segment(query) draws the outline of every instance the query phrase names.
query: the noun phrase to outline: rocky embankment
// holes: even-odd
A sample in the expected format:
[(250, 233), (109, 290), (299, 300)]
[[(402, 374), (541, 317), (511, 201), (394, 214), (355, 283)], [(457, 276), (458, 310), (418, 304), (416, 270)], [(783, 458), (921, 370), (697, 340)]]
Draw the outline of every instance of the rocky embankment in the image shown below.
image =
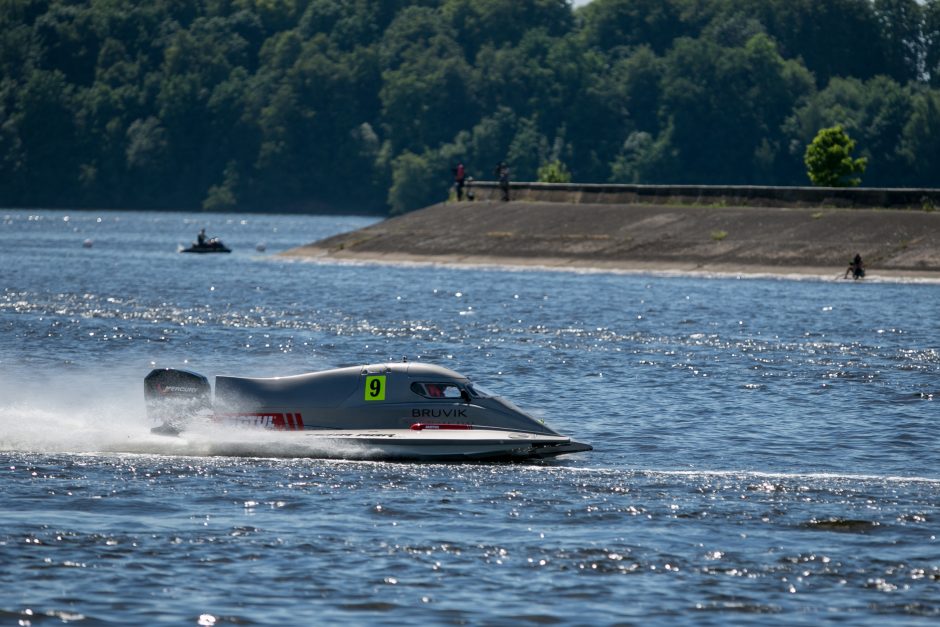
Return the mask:
[(671, 206), (644, 204), (600, 204), (549, 202), (507, 202), (486, 201), (440, 204), (288, 251), (287, 256), (398, 262), (405, 261), (500, 265), (529, 265), (645, 271), (711, 272), (841, 275), (853, 255), (861, 254), (871, 276), (882, 275), (940, 278), (940, 212), (917, 210)]

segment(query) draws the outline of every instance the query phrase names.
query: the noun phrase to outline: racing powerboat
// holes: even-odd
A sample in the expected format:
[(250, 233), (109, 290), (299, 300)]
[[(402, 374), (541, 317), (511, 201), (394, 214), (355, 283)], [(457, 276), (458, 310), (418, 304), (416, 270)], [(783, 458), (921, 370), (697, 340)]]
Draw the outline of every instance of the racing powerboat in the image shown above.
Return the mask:
[(402, 362), (339, 368), (286, 377), (262, 378), (216, 376), (214, 393), (207, 377), (192, 371), (166, 368), (152, 370), (144, 379), (144, 392), (148, 416), (160, 424), (151, 430), (158, 435), (177, 436), (193, 427), (196, 420), (207, 424), (297, 432), (298, 437), (315, 438), (317, 443), (337, 445), (319, 447), (325, 457), (438, 461), (539, 459), (593, 450), (591, 446), (571, 440), (504, 399), (472, 383), (467, 377), (445, 367), (415, 362)]

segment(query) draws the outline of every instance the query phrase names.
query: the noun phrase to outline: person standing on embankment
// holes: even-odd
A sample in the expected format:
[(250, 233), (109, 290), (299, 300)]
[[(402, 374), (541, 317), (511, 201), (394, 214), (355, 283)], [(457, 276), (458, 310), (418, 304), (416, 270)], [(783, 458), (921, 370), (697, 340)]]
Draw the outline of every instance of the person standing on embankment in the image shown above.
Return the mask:
[(495, 173), (498, 178), (500, 189), (502, 193), (502, 201), (506, 202), (510, 200), (510, 179), (509, 166), (504, 161), (499, 163), (495, 170)]

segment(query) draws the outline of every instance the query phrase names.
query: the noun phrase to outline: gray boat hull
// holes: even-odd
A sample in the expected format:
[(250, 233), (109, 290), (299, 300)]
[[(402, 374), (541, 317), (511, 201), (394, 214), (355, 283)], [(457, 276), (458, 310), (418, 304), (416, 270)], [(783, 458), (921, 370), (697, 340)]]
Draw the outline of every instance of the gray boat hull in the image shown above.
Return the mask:
[(232, 427), (262, 428), (297, 432), (298, 437), (315, 439), (323, 457), (448, 461), (541, 459), (592, 450), (590, 445), (572, 441), (504, 399), (479, 390), (465, 376), (443, 367), (416, 363), (400, 363), (334, 369), (290, 377), (260, 378), (216, 376), (214, 398), (207, 378), (193, 372), (168, 369), (153, 370), (145, 379), (145, 395), (149, 415), (161, 424), (153, 429), (155, 434), (172, 436), (184, 433), (196, 417)]

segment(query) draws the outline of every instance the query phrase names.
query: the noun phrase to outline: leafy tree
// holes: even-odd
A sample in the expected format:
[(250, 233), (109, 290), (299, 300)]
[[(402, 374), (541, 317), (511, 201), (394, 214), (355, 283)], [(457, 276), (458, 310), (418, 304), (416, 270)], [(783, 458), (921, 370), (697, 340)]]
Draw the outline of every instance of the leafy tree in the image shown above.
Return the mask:
[(538, 181), (549, 183), (567, 183), (571, 181), (571, 175), (564, 163), (557, 159), (543, 164), (538, 169)]
[(579, 13), (583, 22), (582, 35), (588, 45), (605, 51), (609, 51), (619, 47), (632, 47), (642, 45), (647, 45), (660, 55), (670, 48), (675, 39), (693, 34), (691, 30), (684, 21), (681, 0), (595, 0), (582, 8)]
[(437, 11), (419, 7), (411, 7), (402, 12), (389, 27), (381, 44), (382, 84), (379, 94), (388, 137), (396, 154), (408, 150), (419, 153), (447, 141), (477, 117), (471, 67), (464, 59), (454, 38), (454, 30), (442, 25)]
[(5, 124), (16, 139), (11, 143), (16, 155), (12, 158), (16, 183), (23, 195), (20, 202), (42, 205), (55, 202), (59, 198), (77, 194), (79, 155), (73, 150), (59, 151), (60, 144), (67, 146), (77, 144), (77, 127), (74, 114), (75, 104), (75, 88), (67, 83), (66, 77), (59, 71), (35, 71), (21, 88), (18, 101)]
[(392, 167), (392, 182), (388, 199), (392, 215), (400, 214), (417, 209), (442, 200), (446, 197), (446, 178), (439, 172), (435, 172), (430, 163), (439, 161), (433, 157), (424, 156), (405, 151), (393, 160)]
[(868, 161), (864, 157), (852, 159), (852, 152), (855, 147), (855, 141), (850, 138), (840, 125), (828, 128), (821, 129), (813, 141), (806, 149), (804, 160), (808, 169), (807, 173), (813, 185), (832, 187), (856, 186), (860, 184), (860, 178), (852, 178), (853, 175), (864, 173)]
[[(0, 20), (0, 75), (6, 79), (21, 81), (37, 67), (41, 56), (42, 48), (33, 28), (21, 23), (13, 23), (5, 24)], [(0, 6), (0, 17), (5, 9)], [(0, 18), (9, 20), (11, 18), (7, 15)]]
[(926, 78), (933, 87), (940, 87), (940, 0), (926, 0), (923, 10), (924, 73)]
[(519, 119), (510, 109), (502, 107), (480, 120), (471, 130), (458, 133), (453, 141), (441, 147), (441, 153), (446, 157), (462, 158), (467, 170), (467, 175), (476, 178), (484, 179), (491, 175), (495, 165), (504, 158), (515, 134)]
[(833, 76), (852, 76), (863, 79), (890, 72), (890, 67), (884, 55), (886, 44), (871, 0), (829, 0), (822, 2), (815, 0), (738, 0), (728, 4), (730, 12), (744, 11), (758, 19), (765, 28), (768, 35), (774, 39), (784, 57), (793, 59), (800, 58), (808, 69), (814, 74), (818, 85), (826, 85)]
[(327, 34), (337, 46), (347, 49), (368, 46), (382, 39), (384, 33), (397, 15), (409, 6), (419, 4), (412, 0), (385, 0), (378, 2), (371, 0), (307, 0), (305, 9), (299, 21), (297, 30), (302, 37), (307, 38), (319, 33)]
[(913, 176), (911, 180), (927, 187), (935, 187), (940, 186), (940, 133), (940, 95), (936, 91), (918, 90), (913, 99), (912, 113), (903, 130), (899, 150)]
[(456, 37), (468, 60), (472, 60), (484, 45), (496, 47), (515, 47), (528, 32), (538, 31), (555, 38), (568, 33), (573, 26), (573, 15), (567, 0), (446, 0), (441, 8), (441, 13), (455, 27)]
[(634, 184), (647, 182), (658, 178), (660, 169), (668, 169), (676, 166), (676, 155), (670, 144), (671, 126), (665, 130), (658, 140), (654, 140), (650, 133), (639, 131), (631, 133), (624, 142), (619, 152), (611, 164), (611, 173), (608, 182)]
[[(706, 183), (717, 179), (727, 183), (773, 183), (778, 160), (784, 155), (782, 127), (793, 106), (813, 90), (812, 78), (800, 63), (782, 59), (771, 39), (764, 35), (756, 35), (741, 48), (723, 48), (707, 40), (681, 39), (667, 57), (662, 86), (661, 114), (666, 116), (667, 126), (660, 134), (659, 142), (669, 142), (669, 149), (659, 149), (656, 154), (667, 159), (655, 172), (652, 182)], [(681, 167), (677, 169), (671, 165), (673, 152)]]
[(202, 203), (202, 209), (208, 211), (230, 211), (236, 209), (238, 205), (237, 189), (238, 185), (238, 178), (237, 163), (231, 162), (225, 167), (224, 179), (221, 185), (214, 185), (210, 187), (205, 198)]
[(716, 16), (703, 30), (701, 36), (725, 47), (737, 47), (742, 46), (755, 35), (766, 34), (766, 29), (760, 21), (746, 13), (740, 12), (733, 13), (723, 13)]
[(518, 180), (531, 180), (536, 179), (539, 165), (549, 158), (551, 148), (548, 138), (539, 130), (537, 122), (534, 117), (519, 119), (516, 129), (516, 133), (509, 145), (506, 160), (511, 165), (513, 177)]
[(126, 132), (127, 146), (125, 150), (127, 169), (133, 169), (137, 168), (145, 170), (157, 167), (164, 161), (167, 146), (165, 129), (161, 125), (157, 118), (151, 116), (144, 119), (137, 119), (131, 123)]
[(483, 46), (476, 58), (474, 78), (479, 80), (476, 86), (484, 109), (490, 111), (500, 108), (508, 108), (521, 117), (526, 117), (539, 110), (544, 111), (549, 109), (541, 103), (557, 105), (557, 96), (561, 90), (548, 64), (549, 51), (554, 41), (543, 31), (534, 31), (526, 34), (518, 46), (497, 48), (491, 45)]
[(412, 150), (422, 151), (446, 141), (467, 126), (468, 121), (476, 119), (477, 106), (470, 84), (471, 69), (461, 58), (450, 55), (437, 55), (431, 52), (403, 65), (398, 69), (385, 72), (380, 96), (382, 101), (382, 115), (385, 120), (388, 137), (395, 151)]
[(95, 65), (100, 43), (96, 37), (91, 9), (85, 6), (54, 2), (50, 4), (48, 11), (37, 18), (34, 27), (35, 34), (43, 43), (43, 51), (41, 64), (44, 69), (62, 73), (69, 84), (76, 85), (88, 85), (93, 81)]
[(864, 82), (856, 79), (833, 79), (825, 89), (809, 97), (790, 117), (785, 126), (793, 156), (802, 158), (806, 145), (812, 141), (818, 130), (840, 124), (863, 148), (860, 155), (867, 157), (870, 164), (866, 171), (866, 184), (888, 186), (917, 185), (920, 176), (910, 166), (900, 146), (902, 135), (914, 111), (914, 91), (912, 87), (900, 85), (888, 77), (882, 76)]
[[(578, 180), (634, 182), (633, 158), (639, 145), (635, 140), (640, 137), (646, 147), (661, 130), (662, 85), (665, 68), (664, 60), (646, 46), (641, 46), (612, 64), (607, 72), (592, 73), (594, 80), (585, 91), (581, 104), (590, 114), (590, 120), (594, 127), (593, 131), (586, 130), (587, 120), (583, 125), (573, 127), (569, 136), (580, 141), (572, 141)], [(596, 168), (583, 168), (583, 161), (592, 158), (597, 162)], [(585, 136), (590, 137), (590, 153), (585, 157), (585, 142), (579, 140)]]
[(925, 53), (923, 49), (922, 27), (924, 18), (922, 8), (916, 0), (874, 0), (873, 5), (881, 36), (882, 54), (885, 60), (885, 73), (900, 82), (917, 81), (923, 73), (922, 60)]

